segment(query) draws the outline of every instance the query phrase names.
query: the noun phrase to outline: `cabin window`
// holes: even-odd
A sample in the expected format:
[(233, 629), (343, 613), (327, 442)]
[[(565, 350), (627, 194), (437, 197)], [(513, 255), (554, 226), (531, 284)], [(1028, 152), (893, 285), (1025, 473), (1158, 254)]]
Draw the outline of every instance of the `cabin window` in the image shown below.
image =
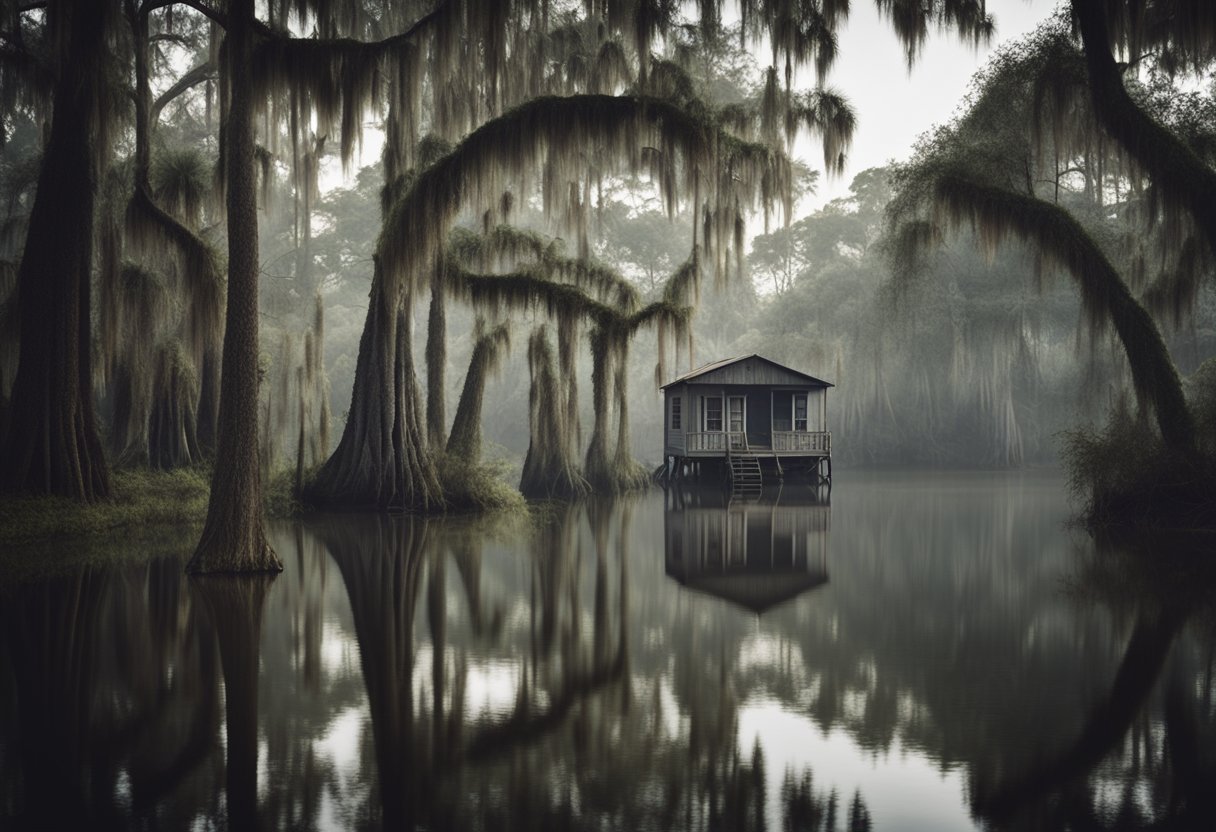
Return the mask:
[(682, 414), (681, 397), (677, 396), (671, 398), (671, 430), (682, 430)]
[(807, 420), (807, 394), (803, 393), (799, 393), (794, 395), (793, 399), (794, 403), (794, 431), (807, 431), (808, 427)]
[(722, 403), (721, 397), (704, 397), (704, 430), (708, 432), (721, 432), (723, 428)]

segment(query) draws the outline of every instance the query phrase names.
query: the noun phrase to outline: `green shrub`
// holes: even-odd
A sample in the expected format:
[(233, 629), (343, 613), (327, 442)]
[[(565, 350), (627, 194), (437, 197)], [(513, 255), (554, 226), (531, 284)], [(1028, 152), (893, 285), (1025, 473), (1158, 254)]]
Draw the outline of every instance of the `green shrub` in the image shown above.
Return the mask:
[(1216, 467), (1212, 453), (1206, 447), (1191, 457), (1182, 457), (1170, 452), (1150, 421), (1132, 412), (1126, 402), (1120, 400), (1113, 409), (1105, 426), (1073, 429), (1064, 433), (1062, 454), (1069, 476), (1070, 491), (1081, 506), (1081, 518), (1088, 527), (1119, 526), (1186, 529), (1216, 528)]

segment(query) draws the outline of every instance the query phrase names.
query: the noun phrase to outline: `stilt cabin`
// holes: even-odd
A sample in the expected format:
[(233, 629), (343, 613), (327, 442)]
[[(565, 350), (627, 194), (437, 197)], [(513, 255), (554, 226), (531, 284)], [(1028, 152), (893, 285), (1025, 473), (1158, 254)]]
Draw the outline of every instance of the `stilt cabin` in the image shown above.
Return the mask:
[(755, 354), (710, 363), (680, 376), (663, 387), (665, 413), (664, 432), (665, 476), (670, 479), (726, 472), (735, 491), (761, 487), (765, 480), (795, 472), (821, 483), (831, 482), (831, 435), (828, 429), (827, 392), (833, 384)]

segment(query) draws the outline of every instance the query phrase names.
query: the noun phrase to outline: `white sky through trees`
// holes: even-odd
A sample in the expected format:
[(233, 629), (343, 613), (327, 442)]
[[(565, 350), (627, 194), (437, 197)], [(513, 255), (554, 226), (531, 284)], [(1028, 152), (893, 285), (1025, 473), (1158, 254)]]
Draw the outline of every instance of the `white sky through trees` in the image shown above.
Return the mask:
[[(858, 115), (858, 125), (845, 174), (834, 179), (820, 176), (816, 194), (804, 201), (800, 215), (835, 198), (847, 195), (852, 178), (863, 170), (907, 157), (916, 138), (934, 125), (949, 121), (966, 92), (971, 76), (985, 63), (991, 51), (1003, 42), (1020, 38), (1050, 16), (1057, 5), (1056, 0), (988, 0), (987, 7), (996, 20), (996, 32), (991, 44), (977, 48), (948, 32), (932, 32), (909, 74), (903, 47), (898, 41), (888, 20), (880, 20), (873, 0), (853, 0), (849, 17), (839, 31), (839, 55), (827, 82), (851, 100)], [(819, 140), (803, 138), (797, 143), (796, 154), (818, 171), (823, 169)], [(802, 86), (811, 86), (814, 77), (807, 71)]]

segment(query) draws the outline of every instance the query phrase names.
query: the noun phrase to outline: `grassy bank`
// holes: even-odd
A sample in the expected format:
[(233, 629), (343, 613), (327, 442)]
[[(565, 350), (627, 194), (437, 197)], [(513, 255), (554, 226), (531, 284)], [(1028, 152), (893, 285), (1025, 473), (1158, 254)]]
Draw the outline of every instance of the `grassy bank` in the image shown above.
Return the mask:
[(180, 556), (184, 562), (197, 540), (206, 512), (209, 488), (209, 472), (201, 468), (167, 472), (142, 470), (114, 471), (112, 499), (88, 506), (60, 498), (7, 496), (0, 501), (0, 593), (14, 590), (27, 581), (69, 570), (94, 565), (114, 566), (165, 555)]
[(122, 470), (113, 473), (113, 496), (108, 500), (89, 505), (54, 497), (5, 497), (0, 503), (0, 547), (61, 539), (83, 539), (114, 536), (121, 531), (152, 526), (196, 524), (205, 520), (209, 487), (209, 473), (203, 469), (193, 468), (172, 471)]
[[(9, 547), (35, 543), (120, 537), (121, 532), (152, 527), (201, 524), (205, 519), (209, 494), (210, 471), (202, 467), (170, 471), (120, 470), (113, 473), (113, 496), (108, 500), (86, 506), (64, 498), (7, 496), (0, 503), (0, 546)], [(494, 464), (470, 466), (444, 458), (439, 469), (448, 498), (448, 511), (459, 513), (526, 511), (527, 505), (522, 496), (503, 481), (501, 467)], [(313, 507), (300, 503), (294, 495), (294, 472), (280, 471), (270, 477), (263, 490), (268, 517), (289, 517), (309, 513)]]
[[(114, 567), (164, 556), (179, 557), (184, 564), (198, 540), (209, 499), (210, 471), (204, 467), (172, 471), (124, 470), (113, 472), (113, 496), (108, 500), (87, 506), (63, 498), (6, 496), (0, 500), (0, 595), (33, 580), (81, 567), (97, 566)], [(447, 516), (459, 515), (456, 525), (461, 529), (491, 527), (516, 533), (531, 518), (526, 501), (502, 480), (502, 469), (491, 464), (473, 467), (446, 464), (439, 469), (451, 497)], [(282, 518), (313, 514), (323, 523), (323, 516), (294, 498), (294, 471), (280, 471), (270, 477), (263, 487), (267, 517)]]

